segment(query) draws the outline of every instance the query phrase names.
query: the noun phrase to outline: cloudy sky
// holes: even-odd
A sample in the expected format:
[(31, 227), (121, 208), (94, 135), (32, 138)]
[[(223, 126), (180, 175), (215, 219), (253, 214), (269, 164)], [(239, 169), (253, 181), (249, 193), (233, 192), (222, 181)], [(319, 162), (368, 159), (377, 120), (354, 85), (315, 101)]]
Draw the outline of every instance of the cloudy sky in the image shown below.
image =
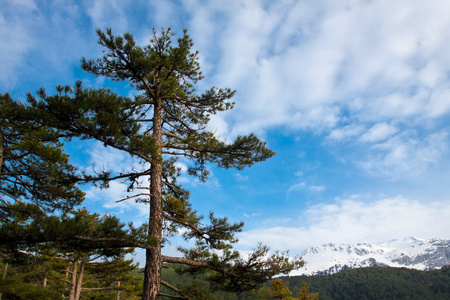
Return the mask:
[[(170, 27), (179, 34), (186, 27), (198, 50), (205, 79), (197, 86), (200, 91), (212, 86), (236, 88), (235, 109), (214, 118), (211, 125), (221, 137), (231, 139), (239, 134), (257, 133), (278, 154), (272, 159), (241, 172), (211, 168), (212, 176), (205, 185), (184, 174), (181, 181), (192, 191), (192, 205), (205, 215), (211, 210), (234, 221), (246, 221), (245, 231), (241, 234), (240, 249), (249, 250), (261, 241), (275, 249), (290, 250), (293, 255), (309, 246), (329, 242), (379, 242), (407, 236), (450, 238), (450, 121), (450, 2), (445, 0), (332, 0), (310, 1), (303, 0), (155, 1), (94, 0), (76, 1), (0, 0), (0, 92), (10, 92), (16, 99), (25, 99), (25, 93), (45, 86), (50, 92), (56, 84), (73, 84), (75, 80), (83, 80), (87, 86), (111, 85), (118, 93), (130, 93), (125, 87), (86, 75), (79, 67), (81, 57), (96, 58), (102, 54), (94, 29), (111, 27), (115, 33), (131, 32), (140, 44), (145, 45), (149, 40), (152, 28)], [(84, 205), (96, 211), (114, 213), (126, 221), (145, 222), (148, 208), (129, 202), (114, 203), (125, 195), (123, 185), (115, 184), (108, 190), (100, 191), (87, 187), (88, 198)], [(93, 143), (67, 145), (74, 162), (84, 169), (94, 164), (101, 167), (127, 167), (132, 163), (126, 156)]]

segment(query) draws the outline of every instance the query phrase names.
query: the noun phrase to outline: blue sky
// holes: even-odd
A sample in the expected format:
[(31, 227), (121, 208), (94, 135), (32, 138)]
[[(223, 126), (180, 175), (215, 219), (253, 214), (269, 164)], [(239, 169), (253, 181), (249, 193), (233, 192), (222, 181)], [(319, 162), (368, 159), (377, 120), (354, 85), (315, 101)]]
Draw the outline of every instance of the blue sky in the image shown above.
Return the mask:
[[(240, 0), (218, 1), (142, 1), (108, 0), (62, 1), (2, 0), (0, 15), (0, 92), (10, 92), (16, 99), (24, 99), (26, 92), (45, 86), (50, 92), (56, 84), (72, 84), (82, 79), (86, 86), (109, 86), (127, 96), (131, 91), (126, 87), (86, 75), (79, 67), (81, 57), (98, 58), (101, 50), (94, 29), (111, 27), (115, 33), (131, 32), (140, 45), (147, 44), (153, 28), (170, 27), (179, 34), (186, 27), (200, 53), (200, 60), (205, 77), (198, 87), (200, 91), (212, 86), (237, 89), (235, 110), (213, 117), (211, 125), (222, 138), (231, 139), (240, 134), (257, 133), (278, 154), (272, 159), (241, 172), (211, 168), (212, 175), (207, 183), (200, 183), (184, 173), (181, 180), (192, 193), (193, 206), (205, 215), (210, 209), (235, 221), (245, 220), (246, 226), (238, 246), (245, 252), (261, 241), (276, 249), (289, 249), (293, 255), (309, 246), (329, 242), (378, 242), (408, 236), (450, 238), (450, 154), (449, 150), (450, 112), (450, 2), (421, 0), (275, 1)], [(96, 211), (115, 213), (125, 221), (145, 222), (148, 208), (129, 202), (114, 203), (127, 195), (122, 184), (113, 184), (110, 189), (101, 191), (85, 186), (89, 196), (84, 205)], [(99, 167), (126, 168), (134, 163), (122, 154), (94, 143), (76, 143), (67, 146), (74, 162), (82, 168), (88, 168), (93, 164)], [(174, 252), (170, 246), (165, 251)]]

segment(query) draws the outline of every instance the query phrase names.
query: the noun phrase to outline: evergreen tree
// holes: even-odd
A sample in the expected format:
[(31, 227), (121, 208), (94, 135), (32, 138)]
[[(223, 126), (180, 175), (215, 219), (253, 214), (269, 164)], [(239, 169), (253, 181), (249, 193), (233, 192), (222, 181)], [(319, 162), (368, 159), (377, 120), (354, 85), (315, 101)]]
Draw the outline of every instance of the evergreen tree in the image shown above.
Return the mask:
[[(48, 293), (40, 289), (50, 289), (73, 300), (79, 299), (83, 291), (87, 298), (94, 291), (122, 292), (129, 291), (134, 292), (132, 277), (130, 273), (135, 267), (130, 260), (125, 260), (123, 256), (134, 251), (132, 247), (121, 247), (132, 243), (137, 245), (140, 238), (145, 239), (146, 227), (134, 228), (131, 224), (127, 227), (114, 216), (106, 215), (92, 214), (84, 208), (57, 215), (48, 215), (44, 213), (40, 215), (16, 214), (13, 219), (17, 222), (0, 224), (0, 253), (3, 257), (5, 279), (0, 288), (0, 292), (4, 292), (21, 297), (22, 290), (13, 288), (18, 283), (34, 286), (35, 292)], [(7, 276), (8, 265), (13, 266), (12, 270), (27, 270), (19, 272), (9, 272)], [(121, 287), (116, 286), (121, 281)], [(102, 295), (96, 294), (97, 299)]]
[[(49, 279), (55, 281), (64, 282), (63, 294), (70, 300), (78, 300), (81, 298), (101, 298), (103, 295), (111, 297), (113, 293), (117, 295), (128, 290), (134, 291), (132, 271), (136, 267), (131, 260), (125, 260), (124, 255), (133, 250), (127, 249), (129, 251), (124, 251), (120, 255), (105, 259), (102, 254), (97, 253), (100, 251), (63, 253), (57, 253), (52, 259), (53, 263), (53, 270), (58, 270), (59, 275)], [(132, 294), (128, 294), (127, 300), (133, 298)]]
[(286, 285), (278, 278), (273, 280), (272, 280), (270, 289), (269, 287), (266, 296), (262, 293), (260, 293), (261, 298), (264, 299), (277, 299), (290, 300), (295, 300), (289, 296), (293, 294), (292, 293)]
[[(231, 99), (235, 92), (229, 89), (212, 88), (202, 93), (195, 91), (196, 84), (203, 78), (198, 61), (198, 52), (192, 51), (193, 42), (185, 32), (177, 41), (177, 45), (172, 45), (174, 34), (170, 30), (163, 30), (159, 36), (155, 30), (149, 45), (142, 48), (136, 44), (131, 34), (115, 37), (110, 29), (105, 32), (98, 30), (99, 42), (104, 48), (104, 56), (96, 60), (82, 60), (82, 68), (92, 74), (128, 83), (136, 90), (133, 98), (123, 97), (107, 89), (85, 89), (78, 81), (73, 90), (69, 87), (57, 87), (56, 95), (48, 96), (44, 90), (38, 91), (38, 99), (29, 94), (28, 101), (31, 113), (41, 124), (61, 130), (65, 135), (100, 141), (106, 146), (126, 152), (141, 163), (142, 168), (138, 170), (133, 169), (120, 173), (103, 171), (84, 179), (99, 182), (106, 188), (111, 180), (128, 180), (130, 190), (143, 189), (148, 191), (121, 200), (132, 199), (149, 204), (148, 239), (146, 245), (146, 260), (143, 293), (142, 299), (157, 299), (161, 284), (170, 287), (169, 283), (161, 282), (161, 268), (165, 262), (189, 265), (191, 272), (199, 272), (205, 268), (216, 272), (208, 278), (218, 287), (237, 292), (254, 289), (276, 274), (288, 272), (303, 265), (301, 261), (291, 261), (285, 252), (270, 255), (267, 247), (260, 245), (244, 260), (231, 245), (237, 241), (235, 233), (242, 230), (243, 223), (230, 224), (227, 218), (216, 218), (212, 212), (206, 223), (190, 205), (188, 192), (176, 182), (181, 170), (175, 166), (178, 159), (182, 158), (190, 161), (189, 173), (204, 181), (208, 176), (207, 165), (211, 163), (221, 167), (242, 169), (272, 157), (275, 153), (253, 134), (237, 137), (232, 143), (228, 143), (215, 136), (207, 126), (211, 114), (231, 109), (233, 105)], [(161, 249), (167, 237), (177, 233), (180, 228), (185, 228), (184, 235), (186, 239), (196, 239), (196, 246), (191, 249), (181, 249), (185, 257), (170, 257), (162, 254)], [(140, 180), (150, 177), (148, 186), (139, 185)]]
[(306, 282), (303, 281), (301, 284), (301, 288), (298, 299), (301, 300), (317, 300), (318, 298), (318, 293), (311, 293), (308, 286)]
[(68, 155), (63, 152), (59, 131), (38, 124), (28, 117), (24, 107), (12, 99), (9, 94), (0, 94), (0, 223), (10, 223), (15, 221), (11, 218), (18, 212), (29, 213), (36, 213), (40, 210), (45, 212), (66, 211), (81, 203), (84, 198), (84, 193), (76, 187), (76, 169), (68, 162)]
[[(76, 170), (68, 161), (68, 156), (62, 150), (63, 145), (60, 141), (60, 133), (56, 130), (38, 124), (26, 115), (26, 109), (11, 98), (9, 94), (0, 94), (0, 219), (1, 235), (4, 231), (15, 232), (17, 237), (19, 233), (23, 233), (25, 229), (33, 219), (40, 219), (49, 214), (66, 211), (81, 203), (84, 198), (84, 193), (76, 187)], [(32, 298), (33, 292), (36, 298), (43, 298), (47, 292), (40, 294), (39, 287), (37, 287), (38, 294), (34, 293), (37, 290), (28, 284), (28, 270), (21, 275), (15, 277), (14, 272), (8, 272), (10, 261), (15, 261), (19, 250), (24, 251), (24, 247), (19, 247), (15, 239), (4, 236), (0, 240), (0, 254), (4, 263), (3, 280), (10, 283), (8, 287), (15, 287), (5, 293), (13, 294), (17, 291), (23, 291), (21, 284), (28, 285), (26, 298)], [(23, 280), (19, 285), (18, 280)], [(3, 283), (2, 289), (6, 287)], [(0, 299), (2, 294), (0, 290)]]
[(318, 300), (318, 293), (311, 293), (308, 286), (306, 282), (301, 282), (301, 288), (298, 294), (299, 294), (298, 298), (291, 297), (292, 293), (288, 286), (289, 286), (289, 282), (285, 283), (279, 278), (272, 280), (271, 285), (267, 290), (261, 289), (263, 290), (258, 292), (260, 299), (271, 299), (294, 300)]
[[(129, 249), (117, 256), (106, 258), (98, 251), (93, 251), (89, 253), (76, 251), (69, 253), (56, 252), (57, 248), (51, 248), (47, 245), (36, 245), (35, 249), (29, 248), (27, 252), (21, 252), (9, 257), (3, 256), (0, 260), (0, 266), (2, 266), (4, 278), (0, 279), (0, 292), (5, 295), (6, 299), (45, 299), (66, 298), (70, 300), (77, 300), (81, 298), (98, 299), (111, 299), (113, 296), (119, 300), (121, 295), (124, 299), (137, 299), (138, 292), (142, 289), (131, 272), (136, 268), (132, 261), (124, 259), (124, 255), (133, 250)], [(5, 263), (9, 263), (8, 268)]]

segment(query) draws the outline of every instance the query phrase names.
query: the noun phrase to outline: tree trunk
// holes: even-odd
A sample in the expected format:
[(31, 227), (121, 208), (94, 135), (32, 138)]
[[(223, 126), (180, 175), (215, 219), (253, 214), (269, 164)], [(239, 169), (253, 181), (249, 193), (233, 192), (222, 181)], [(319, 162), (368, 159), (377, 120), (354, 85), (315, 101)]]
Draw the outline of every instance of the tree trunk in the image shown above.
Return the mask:
[(1, 178), (3, 163), (4, 159), (3, 140), (3, 135), (1, 129), (0, 132), (0, 187), (1, 185)]
[[(117, 290), (117, 293), (116, 300), (120, 300), (120, 295), (121, 291), (119, 290)], [(121, 283), (119, 280), (117, 283), (117, 287), (119, 288)]]
[(78, 262), (75, 260), (74, 259), (71, 275), (72, 273), (71, 282), (71, 287), (70, 285), (68, 300), (75, 300), (75, 293), (77, 278), (77, 274)]
[(86, 263), (86, 259), (84, 257), (81, 262), (80, 270), (79, 271), (77, 277), (76, 285), (75, 289), (74, 300), (79, 300), (81, 295), (81, 292), (83, 281), (84, 272)]
[(151, 162), (150, 187), (151, 194), (150, 199), (149, 230), (149, 235), (156, 244), (150, 249), (146, 249), (146, 263), (144, 277), (144, 282), (142, 300), (157, 300), (160, 288), (162, 260), (161, 253), (162, 228), (163, 218), (162, 195), (162, 132), (161, 99), (157, 98), (155, 101), (153, 117), (153, 124), (154, 128), (153, 135), (156, 147)]

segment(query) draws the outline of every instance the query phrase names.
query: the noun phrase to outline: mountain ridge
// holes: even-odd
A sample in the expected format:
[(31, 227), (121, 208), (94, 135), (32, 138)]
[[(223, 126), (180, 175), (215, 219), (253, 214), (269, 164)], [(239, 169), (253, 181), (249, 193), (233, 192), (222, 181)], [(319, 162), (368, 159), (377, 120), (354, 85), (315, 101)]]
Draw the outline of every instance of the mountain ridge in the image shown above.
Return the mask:
[(305, 267), (290, 274), (291, 276), (302, 275), (316, 275), (333, 274), (346, 269), (352, 269), (366, 267), (384, 266), (395, 267), (405, 267), (420, 270), (434, 270), (450, 264), (450, 240), (437, 237), (429, 238), (405, 237), (407, 238), (392, 240), (380, 243), (371, 243), (343, 244), (329, 243), (318, 246), (311, 247), (305, 250), (300, 254), (306, 263)]

